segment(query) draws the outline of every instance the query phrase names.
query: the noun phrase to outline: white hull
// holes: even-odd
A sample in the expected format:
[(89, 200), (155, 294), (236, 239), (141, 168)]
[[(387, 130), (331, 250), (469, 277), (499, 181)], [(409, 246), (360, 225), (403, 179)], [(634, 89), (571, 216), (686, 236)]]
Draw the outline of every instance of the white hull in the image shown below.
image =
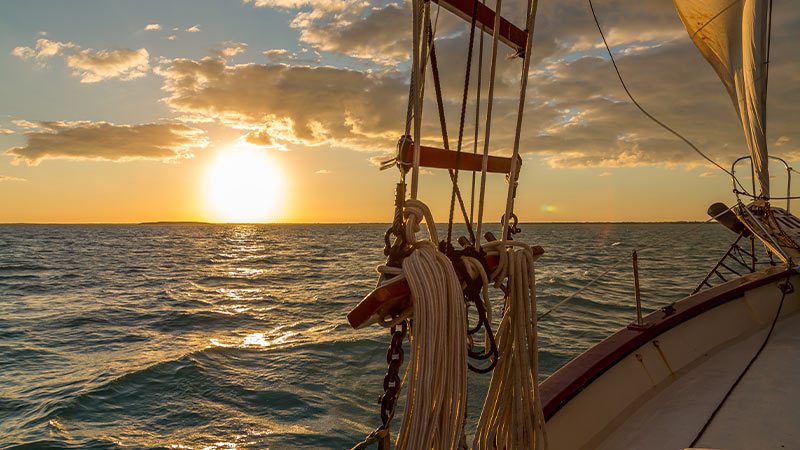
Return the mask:
[[(681, 449), (689, 447), (764, 340), (777, 311), (781, 296), (779, 285), (791, 276), (792, 285), (800, 287), (800, 275), (782, 268), (773, 269), (749, 275), (690, 297), (676, 304), (674, 312), (656, 312), (646, 319), (650, 329), (623, 330), (574, 360), (545, 381), (542, 386), (550, 449)], [(767, 346), (714, 418), (695, 446), (704, 448), (739, 449), (800, 448), (800, 389), (796, 385), (800, 377), (800, 294), (799, 290), (786, 296), (775, 330)]]

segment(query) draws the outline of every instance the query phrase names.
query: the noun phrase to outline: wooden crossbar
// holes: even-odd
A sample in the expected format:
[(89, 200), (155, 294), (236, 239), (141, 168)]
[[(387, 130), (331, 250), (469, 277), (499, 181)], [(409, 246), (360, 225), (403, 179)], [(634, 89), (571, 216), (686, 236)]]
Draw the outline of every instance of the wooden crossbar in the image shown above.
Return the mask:
[[(524, 56), (525, 49), (527, 42), (527, 32), (517, 27), (507, 20), (501, 17), (499, 27), (499, 40), (514, 50), (519, 57)], [(432, 0), (449, 11), (470, 23), (473, 9), (473, 2), (470, 0)], [(484, 4), (479, 2), (477, 6), (476, 22), (476, 26), (481, 25), (490, 33), (494, 31), (495, 12)]]
[[(460, 157), (456, 151), (426, 146), (420, 146), (420, 166), (428, 168), (453, 169), (478, 172), (482, 171), (483, 155), (465, 152), (462, 151)], [(488, 156), (488, 161), (487, 172), (492, 173), (500, 173), (509, 174), (511, 171), (511, 166), (512, 158), (508, 157)], [(413, 144), (410, 140), (406, 140), (400, 151), (399, 158), (402, 165), (413, 165)], [(458, 167), (455, 166), (458, 161)]]

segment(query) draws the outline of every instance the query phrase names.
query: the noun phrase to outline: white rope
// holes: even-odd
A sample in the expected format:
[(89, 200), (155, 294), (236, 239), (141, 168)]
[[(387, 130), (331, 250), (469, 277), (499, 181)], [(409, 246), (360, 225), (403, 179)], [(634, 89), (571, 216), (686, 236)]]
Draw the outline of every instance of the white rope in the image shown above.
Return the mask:
[[(411, 291), (412, 307), (408, 314), (382, 325), (387, 326), (409, 317), (414, 318), (410, 330), (411, 354), (407, 368), (407, 390), (405, 411), (396, 442), (397, 449), (449, 449), (464, 448), (463, 429), (466, 413), (467, 391), (467, 350), (468, 344), (466, 307), (461, 283), (450, 260), (437, 249), (438, 236), (432, 215), (428, 207), (418, 200), (408, 199), (404, 209), (406, 240), (415, 250), (403, 260), (402, 269), (380, 266), (379, 271), (387, 275), (405, 277)], [(538, 338), (537, 334), (534, 259), (531, 249), (527, 244), (516, 241), (496, 241), (485, 245), (488, 254), (499, 256), (499, 266), (488, 276), (480, 261), (471, 257), (461, 257), (468, 276), (482, 281), (482, 298), (490, 323), (491, 317), (488, 288), (490, 283), (506, 283), (508, 292), (503, 316), (496, 336), (499, 358), (493, 374), (473, 443), (474, 449), (546, 449), (546, 437), (541, 403), (538, 388)], [(427, 222), (428, 239), (417, 241), (421, 221)], [(489, 335), (484, 335), (484, 342), (489, 342)]]
[[(497, 241), (486, 245), (487, 250), (500, 256), (500, 266), (495, 272), (497, 282), (507, 278), (507, 297), (504, 314), (498, 329), (496, 340), (500, 357), (494, 370), (473, 443), (473, 449), (536, 449), (548, 447), (538, 385), (538, 342), (536, 314), (534, 258), (529, 246), (520, 242), (513, 242), (511, 246)], [(522, 248), (513, 249), (514, 245)]]
[[(473, 144), (473, 154), (477, 154), (480, 126), (480, 110), (481, 98), (482, 76), (483, 67), (484, 39), (485, 29), (481, 23), (480, 30), (480, 39), (478, 59), (478, 64), (476, 90), (475, 118)], [(470, 216), (470, 223), (474, 223), (475, 189), (475, 182), (476, 180), (475, 171), (472, 171), (471, 176)], [(484, 0), (480, 1), (484, 4)], [(479, 240), (478, 236), (475, 240)]]
[[(408, 242), (416, 248), (403, 262), (403, 272), (410, 287), (413, 307), (413, 323), (411, 329), (411, 356), (409, 364), (409, 380), (404, 417), (397, 438), (396, 449), (454, 449), (459, 447), (466, 411), (467, 389), (467, 353), (466, 312), (461, 284), (450, 260), (436, 249), (438, 238), (429, 209), (420, 201), (408, 200), (405, 207), (407, 236)], [(427, 223), (430, 239), (417, 242), (415, 234), (423, 217)]]
[(422, 90), (422, 83), (424, 79), (422, 61), (422, 47), (420, 44), (420, 39), (424, 33), (424, 27), (422, 21), (422, 10), (424, 7), (421, 0), (412, 0), (413, 29), (412, 74), (413, 116), (414, 147), (410, 195), (412, 199), (416, 199), (418, 190), (420, 147), (422, 104), (421, 94)]

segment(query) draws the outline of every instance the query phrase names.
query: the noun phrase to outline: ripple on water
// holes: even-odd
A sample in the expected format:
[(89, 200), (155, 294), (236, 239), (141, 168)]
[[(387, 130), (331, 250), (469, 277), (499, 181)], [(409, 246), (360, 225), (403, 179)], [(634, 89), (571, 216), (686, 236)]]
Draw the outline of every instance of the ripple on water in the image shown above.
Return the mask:
[[(382, 260), (384, 225), (106, 226), (3, 225), (0, 241), (0, 404), (0, 448), (348, 448), (380, 423), (376, 404), (386, 367), (387, 330), (377, 327), (354, 331), (346, 322), (347, 311), (375, 284), (375, 268)], [(544, 247), (547, 253), (538, 261), (539, 299), (543, 309), (555, 304), (639, 245), (675, 234), (673, 245), (651, 255), (640, 253), (643, 298), (649, 307), (675, 300), (692, 289), (732, 239), (723, 228), (710, 226), (686, 236), (687, 225), (522, 225), (524, 239)], [(633, 319), (628, 262), (540, 323), (542, 375), (549, 374), (580, 352)], [(469, 422), (473, 423), (481, 406), (480, 397), (490, 377), (476, 374), (470, 378)], [(492, 303), (499, 318), (500, 298)]]

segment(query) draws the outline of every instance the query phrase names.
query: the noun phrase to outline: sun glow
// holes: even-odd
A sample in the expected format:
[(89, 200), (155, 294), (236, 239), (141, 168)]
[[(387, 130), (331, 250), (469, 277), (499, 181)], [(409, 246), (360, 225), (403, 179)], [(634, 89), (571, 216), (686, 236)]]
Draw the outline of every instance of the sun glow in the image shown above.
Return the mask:
[(273, 161), (264, 149), (240, 143), (221, 151), (208, 168), (205, 179), (206, 199), (209, 212), (214, 220), (227, 222), (246, 223), (274, 221), (280, 217), (285, 183), (280, 167)]

